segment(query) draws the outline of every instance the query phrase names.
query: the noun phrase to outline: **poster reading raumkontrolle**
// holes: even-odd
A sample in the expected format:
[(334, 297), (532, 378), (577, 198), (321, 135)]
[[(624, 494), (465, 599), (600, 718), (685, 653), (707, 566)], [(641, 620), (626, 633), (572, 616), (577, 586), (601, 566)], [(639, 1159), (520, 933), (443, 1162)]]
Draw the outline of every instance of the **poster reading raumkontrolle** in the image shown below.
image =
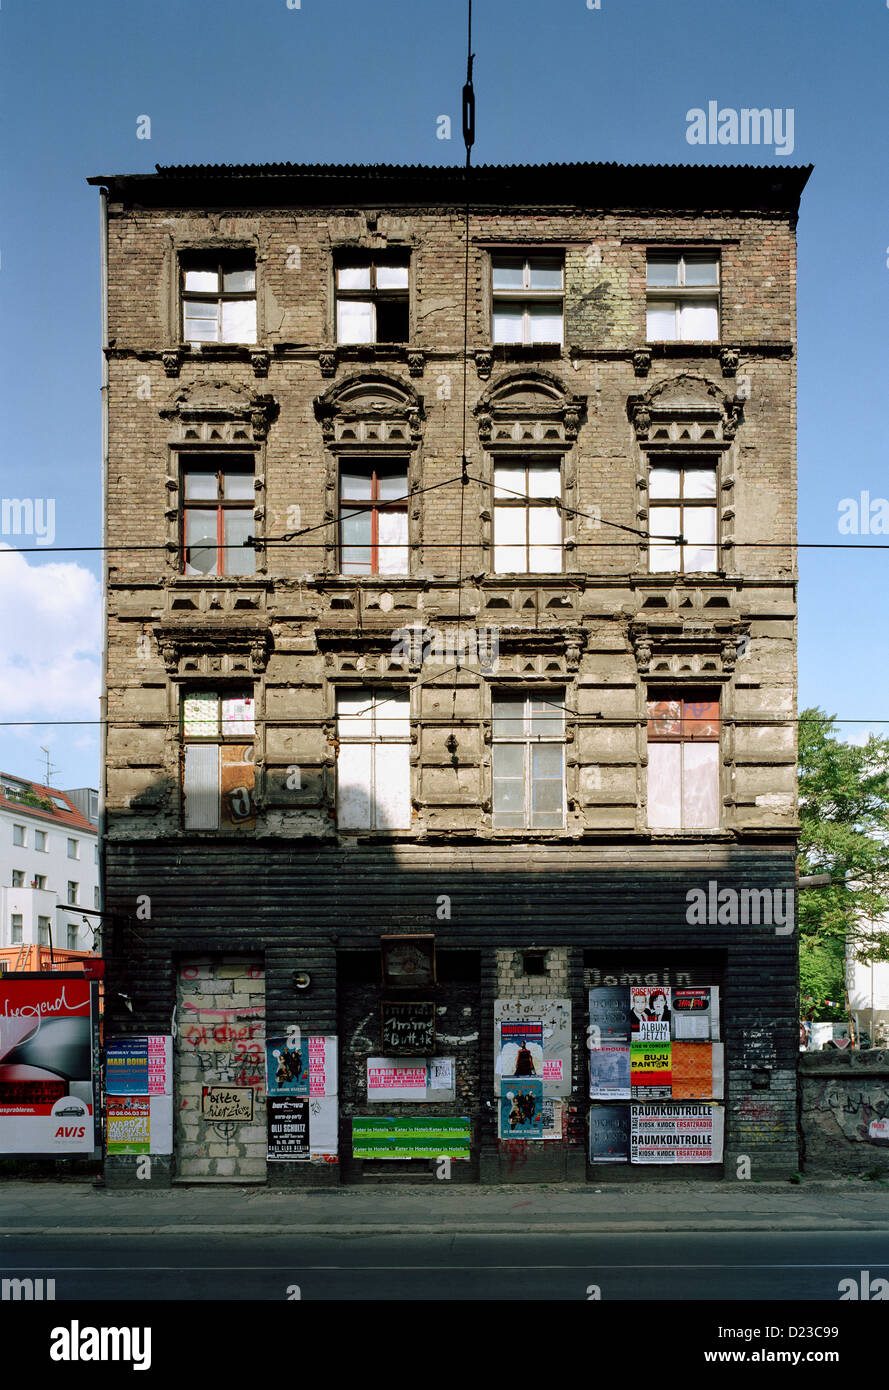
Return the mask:
[(716, 1163), (722, 1162), (724, 1115), (722, 1107), (714, 1104), (678, 1103), (674, 1104), (631, 1106), (630, 1161), (639, 1164)]

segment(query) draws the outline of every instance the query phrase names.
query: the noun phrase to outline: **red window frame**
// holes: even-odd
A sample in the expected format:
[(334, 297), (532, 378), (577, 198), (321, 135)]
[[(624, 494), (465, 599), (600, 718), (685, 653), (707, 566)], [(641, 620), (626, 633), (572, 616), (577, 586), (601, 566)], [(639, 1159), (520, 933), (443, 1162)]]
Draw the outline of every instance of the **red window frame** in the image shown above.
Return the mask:
[[(251, 459), (243, 463), (239, 460), (232, 465), (215, 466), (196, 458), (182, 460), (180, 485), (181, 505), (180, 534), (180, 569), (182, 574), (188, 574), (186, 529), (187, 515), (190, 510), (207, 511), (216, 510), (216, 567), (210, 571), (199, 571), (189, 577), (195, 578), (224, 576), (231, 572), (226, 569), (225, 511), (246, 510), (252, 512), (255, 506), (255, 498), (237, 499), (225, 499), (224, 494), (224, 477), (228, 474), (255, 477), (255, 462)], [(199, 473), (210, 475), (215, 473), (217, 488), (216, 499), (186, 499), (186, 475)], [(249, 578), (249, 574), (236, 577)]]
[[(371, 554), (369, 574), (379, 574), (380, 549), (379, 544), (379, 511), (408, 512), (408, 466), (406, 461), (403, 465), (396, 461), (379, 466), (375, 463), (367, 465), (361, 460), (347, 460), (345, 465), (356, 470), (367, 468), (371, 482), (371, 498), (350, 499), (342, 495), (342, 483), (340, 483), (339, 515), (340, 531), (339, 560), (341, 573), (346, 573), (342, 568), (344, 551), (362, 548), (354, 542), (343, 543), (342, 536), (343, 510), (347, 508), (360, 512), (370, 512), (371, 528), (370, 550)], [(379, 477), (404, 476), (404, 498), (389, 500), (379, 498)], [(351, 568), (348, 573), (357, 575), (358, 571)], [(405, 542), (406, 551), (409, 545)]]

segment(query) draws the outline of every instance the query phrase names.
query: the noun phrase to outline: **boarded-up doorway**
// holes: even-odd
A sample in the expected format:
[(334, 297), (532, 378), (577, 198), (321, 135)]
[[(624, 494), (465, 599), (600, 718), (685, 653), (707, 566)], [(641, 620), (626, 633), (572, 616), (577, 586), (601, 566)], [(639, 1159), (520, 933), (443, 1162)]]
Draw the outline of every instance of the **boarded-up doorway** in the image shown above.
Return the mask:
[[(264, 1048), (265, 1032), (265, 978), (261, 960), (229, 955), (183, 958), (178, 968), (177, 993), (175, 1169), (177, 1177), (211, 1181), (236, 1181), (265, 1178), (267, 1150)], [(202, 1114), (202, 1092), (209, 1087), (235, 1088), (236, 1109), (252, 1111), (252, 1118), (219, 1118)], [(226, 1110), (228, 1098), (218, 1093), (219, 1109)]]

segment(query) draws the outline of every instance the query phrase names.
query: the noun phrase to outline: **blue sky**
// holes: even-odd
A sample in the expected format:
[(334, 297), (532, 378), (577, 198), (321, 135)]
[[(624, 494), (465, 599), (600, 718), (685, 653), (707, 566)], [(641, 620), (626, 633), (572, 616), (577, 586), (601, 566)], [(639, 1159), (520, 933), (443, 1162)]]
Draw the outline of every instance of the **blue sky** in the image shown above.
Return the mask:
[[(465, 74), (466, 0), (304, 0), (292, 10), (285, 0), (86, 0), (2, 0), (0, 11), (0, 386), (4, 438), (0, 464), (0, 497), (54, 498), (56, 545), (96, 545), (100, 537), (100, 341), (98, 193), (83, 182), (88, 175), (150, 171), (154, 164), (251, 161), (461, 163), (460, 92)], [(889, 8), (884, 0), (746, 0), (603, 0), (595, 11), (582, 0), (474, 0), (477, 163), (561, 161), (815, 163), (800, 218), (799, 335), (800, 539), (807, 541), (889, 541), (889, 536), (840, 536), (838, 503), (845, 497), (889, 497), (884, 438), (889, 221), (885, 150), (889, 123)], [(94, 719), (98, 686), (99, 556), (45, 552), (4, 558), (0, 570), (0, 720)], [(801, 556), (800, 699), (850, 719), (889, 720), (886, 698), (889, 552), (804, 551)], [(89, 727), (53, 727), (48, 723), (25, 729), (0, 727), (0, 769), (38, 778), (49, 746), (59, 787), (98, 783), (98, 738)], [(686, 112), (711, 100), (723, 107), (794, 108), (794, 152), (688, 145)], [(452, 116), (454, 140), (436, 139), (436, 118)], [(138, 117), (151, 117), (151, 140), (137, 139)]]

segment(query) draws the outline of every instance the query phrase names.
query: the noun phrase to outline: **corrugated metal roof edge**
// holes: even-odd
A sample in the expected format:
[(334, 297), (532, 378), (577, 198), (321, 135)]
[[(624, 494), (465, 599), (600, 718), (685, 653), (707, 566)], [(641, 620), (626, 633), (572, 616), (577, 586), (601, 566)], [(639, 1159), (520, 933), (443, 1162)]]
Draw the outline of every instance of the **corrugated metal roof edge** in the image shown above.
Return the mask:
[[(461, 165), (327, 164), (296, 164), (284, 162), (261, 164), (221, 164), (155, 165), (155, 173), (91, 176), (86, 181), (93, 185), (113, 181), (213, 177), (265, 177), (302, 175), (316, 177), (367, 176), (401, 178), (405, 176), (464, 176), (466, 170)], [(748, 173), (810, 175), (815, 165), (739, 164), (624, 164), (616, 162), (570, 162), (537, 164), (497, 164), (473, 166), (471, 172), (476, 175), (531, 174), (546, 172), (602, 172), (685, 173), (689, 172)]]

